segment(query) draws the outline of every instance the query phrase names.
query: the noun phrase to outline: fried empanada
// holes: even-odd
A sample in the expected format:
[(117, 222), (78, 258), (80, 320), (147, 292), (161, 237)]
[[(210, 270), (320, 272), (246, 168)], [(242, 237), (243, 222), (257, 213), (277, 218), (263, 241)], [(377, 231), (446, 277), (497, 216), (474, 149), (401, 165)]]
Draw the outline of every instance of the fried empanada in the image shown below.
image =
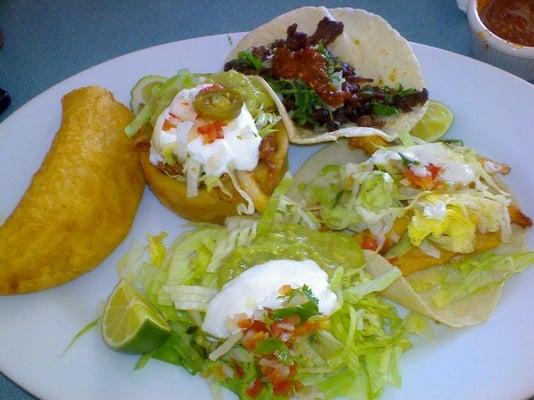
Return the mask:
[(85, 87), (71, 92), (62, 99), (63, 113), (61, 126), (40, 168), (35, 174), (29, 187), (12, 214), (0, 228), (0, 294), (15, 294), (41, 290), (67, 282), (90, 270), (102, 262), (124, 238), (130, 229), (143, 192), (144, 182), (138, 155), (133, 144), (123, 133), (124, 128), (133, 118), (132, 113), (123, 105), (115, 100), (109, 91), (98, 87)]

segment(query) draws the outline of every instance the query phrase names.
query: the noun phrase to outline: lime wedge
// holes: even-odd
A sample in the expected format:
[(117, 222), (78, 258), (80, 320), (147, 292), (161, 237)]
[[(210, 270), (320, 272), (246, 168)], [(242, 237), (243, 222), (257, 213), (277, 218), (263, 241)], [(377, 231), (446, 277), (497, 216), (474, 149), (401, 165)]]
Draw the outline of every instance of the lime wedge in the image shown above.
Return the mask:
[(149, 75), (140, 79), (131, 90), (131, 96), (130, 107), (133, 113), (137, 116), (143, 107), (148, 101), (152, 96), (152, 90), (156, 85), (160, 85), (167, 81), (166, 77), (155, 75)]
[(444, 104), (430, 99), (427, 111), (423, 117), (414, 127), (411, 131), (411, 135), (415, 136), (429, 142), (433, 142), (439, 140), (449, 129), (454, 119), (454, 116), (451, 110)]
[(146, 301), (141, 294), (137, 291), (128, 282), (121, 280), (115, 288), (108, 299), (104, 310), (102, 331), (104, 340), (108, 346), (117, 351), (132, 353), (146, 353), (158, 347), (170, 334), (171, 330), (165, 319), (159, 314), (157, 310)]

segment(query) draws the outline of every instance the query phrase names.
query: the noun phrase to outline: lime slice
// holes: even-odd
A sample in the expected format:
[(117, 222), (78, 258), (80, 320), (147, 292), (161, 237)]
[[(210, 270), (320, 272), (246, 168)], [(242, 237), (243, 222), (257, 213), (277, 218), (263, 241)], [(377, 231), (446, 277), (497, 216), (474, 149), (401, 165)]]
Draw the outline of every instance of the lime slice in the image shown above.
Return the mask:
[(105, 343), (115, 350), (130, 353), (146, 353), (158, 347), (170, 334), (170, 328), (165, 319), (127, 282), (122, 279), (115, 288), (108, 299), (104, 310), (102, 331)]
[(148, 101), (152, 96), (152, 91), (155, 86), (163, 83), (167, 81), (166, 77), (155, 75), (148, 75), (139, 80), (136, 84), (131, 91), (131, 96), (130, 107), (134, 115), (138, 115), (142, 108)]
[(454, 119), (454, 116), (451, 110), (444, 104), (430, 99), (427, 111), (423, 117), (414, 127), (411, 131), (411, 135), (415, 136), (429, 142), (433, 142), (439, 140), (449, 129)]

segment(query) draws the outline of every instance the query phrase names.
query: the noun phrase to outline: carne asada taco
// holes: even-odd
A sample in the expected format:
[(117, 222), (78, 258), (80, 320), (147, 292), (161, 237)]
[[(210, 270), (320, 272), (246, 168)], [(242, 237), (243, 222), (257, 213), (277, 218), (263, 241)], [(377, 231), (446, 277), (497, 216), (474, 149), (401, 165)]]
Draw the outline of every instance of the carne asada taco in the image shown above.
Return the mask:
[(267, 89), (279, 96), (275, 99), (287, 109), (288, 114), (281, 113), (287, 125), (292, 124), (294, 129), (288, 131), (290, 141), (296, 143), (315, 143), (335, 140), (340, 137), (355, 137), (378, 136), (387, 141), (396, 139), (399, 132), (408, 132), (425, 113), (428, 96), (420, 67), (407, 41), (382, 18), (366, 11), (346, 8), (328, 9), (321, 7), (304, 7), (286, 13), (259, 27), (245, 36), (228, 55), (225, 70), (233, 69), (248, 75), (261, 75), (271, 87)]
[(286, 171), (288, 142), (285, 126), (279, 115), (275, 102), (263, 88), (260, 77), (247, 77), (234, 71), (211, 74), (193, 74), (182, 70), (175, 76), (168, 79), (155, 76), (148, 76), (140, 80), (133, 90), (131, 107), (138, 116), (126, 130), (127, 135), (133, 135), (145, 128), (146, 135), (140, 135), (141, 162), (146, 180), (155, 194), (162, 203), (181, 216), (194, 221), (221, 223), (230, 215), (262, 212), (270, 195)]
[(533, 225), (531, 219), (521, 212), (510, 194), (499, 181), (499, 176), (510, 172), (509, 166), (481, 157), (472, 148), (441, 142), (416, 144), (412, 143), (380, 149), (362, 163), (363, 154), (349, 149), (343, 140), (311, 157), (297, 174), (290, 195), (304, 204), (307, 210), (312, 211), (326, 229), (352, 231), (363, 248), (368, 250), (368, 268), (370, 273), (377, 276), (392, 270), (400, 270), (403, 277), (385, 291), (385, 295), (396, 302), (446, 324), (455, 327), (477, 324), (487, 319), (499, 299), (502, 285), (507, 278), (534, 263), (534, 252), (525, 251), (527, 229)]

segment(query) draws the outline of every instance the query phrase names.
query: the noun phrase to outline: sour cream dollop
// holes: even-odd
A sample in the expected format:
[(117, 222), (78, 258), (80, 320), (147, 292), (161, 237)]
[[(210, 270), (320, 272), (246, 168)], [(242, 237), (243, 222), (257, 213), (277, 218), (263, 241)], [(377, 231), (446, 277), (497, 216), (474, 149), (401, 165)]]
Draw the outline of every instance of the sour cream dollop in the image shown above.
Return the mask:
[(233, 316), (246, 314), (249, 318), (257, 309), (265, 308), (278, 309), (283, 308), (283, 301), (280, 297), (279, 290), (283, 285), (290, 285), (293, 289), (307, 285), (319, 301), (318, 305), (320, 314), (331, 315), (335, 310), (337, 298), (329, 286), (328, 276), (315, 261), (311, 260), (298, 261), (283, 259), (270, 261), (251, 267), (226, 284), (216, 296), (209, 303), (202, 328), (206, 332), (214, 336), (221, 338), (227, 337), (234, 333), (230, 323)]
[(155, 165), (168, 159), (173, 154), (182, 165), (189, 160), (195, 161), (206, 175), (216, 177), (233, 170), (251, 171), (257, 166), (259, 159), (259, 147), (262, 139), (259, 135), (253, 118), (245, 104), (236, 118), (227, 122), (222, 128), (223, 137), (209, 143), (198, 130), (198, 128), (209, 123), (199, 117), (193, 105), (195, 98), (203, 90), (214, 85), (205, 83), (190, 89), (184, 89), (177, 93), (170, 105), (161, 113), (156, 122), (151, 140), (150, 155), (150, 162)]
[(445, 182), (466, 186), (475, 181), (477, 176), (472, 165), (464, 160), (462, 155), (447, 148), (442, 143), (424, 143), (426, 144), (417, 145), (395, 150), (381, 149), (375, 152), (371, 158), (371, 163), (378, 165), (388, 164), (391, 161), (402, 161), (401, 154), (405, 159), (415, 162), (411, 169), (415, 175), (424, 177), (430, 174), (425, 167), (431, 164), (440, 168), (440, 173), (438, 179)]

